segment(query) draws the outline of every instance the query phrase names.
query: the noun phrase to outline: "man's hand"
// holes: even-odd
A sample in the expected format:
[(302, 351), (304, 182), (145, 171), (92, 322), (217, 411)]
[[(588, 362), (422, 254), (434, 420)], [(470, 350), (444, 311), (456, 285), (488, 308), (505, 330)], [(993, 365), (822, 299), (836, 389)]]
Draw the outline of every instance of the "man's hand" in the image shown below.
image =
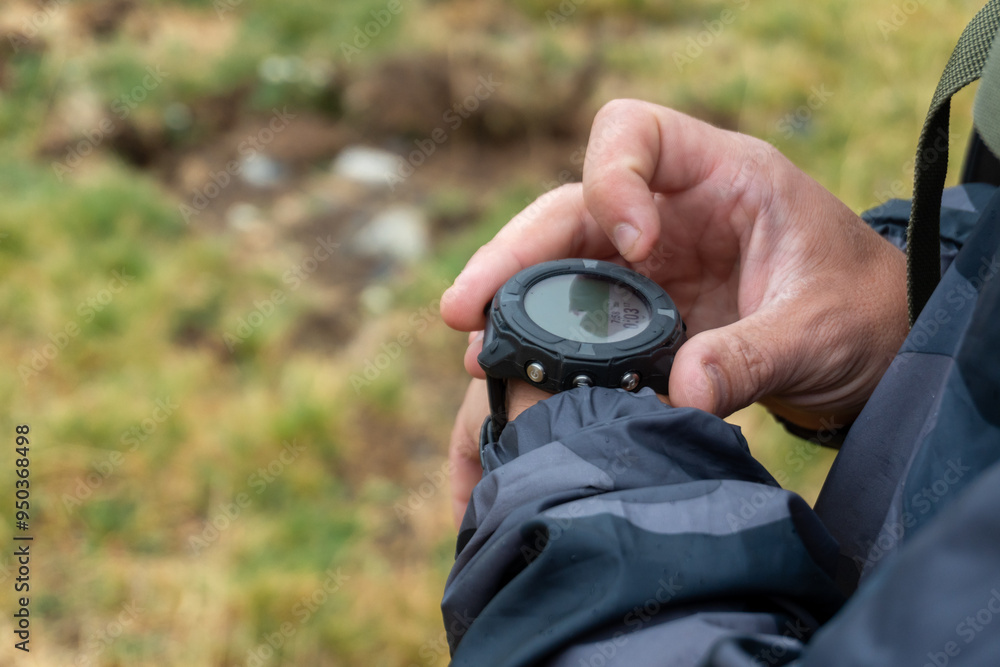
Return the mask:
[[(877, 235), (840, 201), (761, 140), (719, 129), (669, 109), (638, 101), (616, 101), (604, 106), (595, 120), (581, 184), (565, 186), (545, 195), (509, 223), (474, 255), (442, 300), (442, 316), (451, 327), (472, 332), (484, 326), (483, 309), (500, 286), (520, 269), (554, 258), (585, 257), (616, 261), (653, 278), (670, 293), (688, 326), (689, 339), (675, 359), (669, 387), (672, 404), (699, 408), (723, 416), (760, 399), (777, 413), (807, 428), (850, 422), (863, 407), (907, 332), (904, 255)], [(466, 369), (477, 378), (483, 375), (475, 359), (480, 346), (472, 344), (466, 354)]]

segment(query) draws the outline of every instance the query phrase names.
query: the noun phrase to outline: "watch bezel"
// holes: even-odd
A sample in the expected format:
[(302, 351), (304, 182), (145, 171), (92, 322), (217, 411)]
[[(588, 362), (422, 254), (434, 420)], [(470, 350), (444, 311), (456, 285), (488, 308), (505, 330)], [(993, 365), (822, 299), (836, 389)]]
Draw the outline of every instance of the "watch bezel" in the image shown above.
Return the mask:
[[(663, 373), (650, 368), (668, 351), (672, 363), (672, 353), (683, 339), (684, 327), (675, 304), (661, 287), (648, 278), (625, 267), (601, 260), (565, 259), (535, 265), (520, 272), (506, 282), (496, 294), (488, 309), (487, 331), (479, 361), (487, 375), (507, 378), (516, 377), (552, 393), (572, 388), (572, 378), (582, 372), (592, 378), (596, 386), (617, 387), (616, 380), (626, 371), (639, 372), (641, 379), (638, 387), (651, 386), (660, 393), (665, 393), (669, 368)], [(524, 303), (527, 291), (544, 279), (565, 274), (591, 275), (621, 283), (638, 295), (649, 309), (650, 319), (646, 327), (628, 339), (603, 343), (588, 343), (565, 338), (543, 328), (528, 315)], [(547, 369), (545, 381), (536, 382), (529, 379), (524, 367), (534, 358)], [(630, 359), (634, 368), (626, 368)]]

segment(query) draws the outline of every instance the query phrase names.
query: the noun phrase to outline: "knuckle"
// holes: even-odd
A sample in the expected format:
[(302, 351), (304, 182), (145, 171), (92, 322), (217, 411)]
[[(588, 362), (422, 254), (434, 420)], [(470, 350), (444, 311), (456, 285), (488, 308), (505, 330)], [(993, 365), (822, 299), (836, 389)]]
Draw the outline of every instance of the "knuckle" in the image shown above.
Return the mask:
[(730, 353), (737, 363), (740, 373), (744, 375), (747, 386), (752, 387), (757, 395), (768, 394), (769, 384), (774, 374), (774, 362), (770, 355), (760, 346), (742, 336), (735, 336), (729, 339)]
[(616, 99), (605, 104), (595, 116), (588, 142), (585, 158), (585, 168), (597, 158), (602, 162), (609, 159), (620, 155), (618, 148), (621, 136), (630, 132), (630, 128), (641, 118), (646, 115), (649, 107), (648, 103), (632, 99)]
[(599, 160), (595, 158), (588, 162), (584, 177), (587, 186), (584, 191), (585, 197), (592, 198), (594, 194), (614, 190), (613, 178), (622, 171), (623, 166), (619, 160), (613, 157), (605, 156)]
[(742, 147), (742, 157), (737, 168), (731, 171), (730, 179), (723, 188), (726, 195), (735, 197), (736, 201), (743, 202), (750, 210), (764, 210), (770, 208), (775, 192), (776, 175), (784, 158), (779, 150), (767, 142), (754, 138), (741, 135)]
[(743, 162), (743, 166), (740, 174), (750, 181), (772, 167), (781, 158), (781, 153), (771, 144), (755, 138), (747, 137), (745, 146), (746, 158)]

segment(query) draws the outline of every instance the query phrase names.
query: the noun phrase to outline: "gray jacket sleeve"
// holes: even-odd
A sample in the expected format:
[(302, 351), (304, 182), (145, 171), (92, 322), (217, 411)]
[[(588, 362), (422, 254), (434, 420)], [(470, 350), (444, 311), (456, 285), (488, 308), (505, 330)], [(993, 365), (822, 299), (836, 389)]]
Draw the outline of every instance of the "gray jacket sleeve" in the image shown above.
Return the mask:
[(455, 564), (447, 583), (442, 606), (454, 665), (649, 665), (744, 664), (780, 664), (799, 656), (803, 642), (844, 602), (831, 579), (839, 549), (807, 504), (795, 494), (783, 490), (751, 455), (738, 428), (702, 411), (664, 407), (649, 389), (633, 395), (619, 390), (580, 388), (548, 398), (520, 415), (487, 454), (487, 471), (475, 490), (460, 532)]
[[(635, 395), (604, 389), (578, 389), (546, 399), (518, 417), (486, 455), (487, 470), (476, 489), (459, 536), (457, 558), (445, 591), (443, 610), (455, 665), (553, 665), (563, 667), (622, 665), (701, 665), (705, 667), (819, 666), (958, 667), (999, 664), (1000, 632), (1000, 399), (1000, 284), (994, 279), (1000, 262), (1000, 194), (977, 186), (963, 186), (946, 194), (942, 214), (942, 258), (948, 272), (841, 449), (817, 507), (827, 527), (843, 541), (844, 555), (818, 517), (799, 497), (782, 490), (751, 456), (738, 429), (698, 410), (666, 408), (649, 391)], [(865, 216), (888, 239), (901, 240), (909, 204), (893, 201)], [(833, 580), (846, 572), (844, 564), (863, 566), (861, 585), (845, 605)]]

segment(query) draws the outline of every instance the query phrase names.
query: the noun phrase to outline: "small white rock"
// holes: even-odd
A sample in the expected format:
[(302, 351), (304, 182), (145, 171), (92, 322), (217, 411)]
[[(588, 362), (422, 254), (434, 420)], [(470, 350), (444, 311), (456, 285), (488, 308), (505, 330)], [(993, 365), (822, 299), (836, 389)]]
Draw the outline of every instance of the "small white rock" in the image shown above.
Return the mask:
[(411, 206), (393, 206), (378, 213), (356, 234), (352, 244), (356, 252), (372, 256), (383, 256), (404, 262), (413, 262), (425, 256), (428, 250), (429, 242), (426, 219), (421, 210)]
[(388, 186), (390, 176), (395, 174), (402, 159), (397, 155), (387, 151), (361, 146), (353, 146), (343, 150), (335, 159), (332, 165), (332, 171), (337, 176), (371, 186)]

